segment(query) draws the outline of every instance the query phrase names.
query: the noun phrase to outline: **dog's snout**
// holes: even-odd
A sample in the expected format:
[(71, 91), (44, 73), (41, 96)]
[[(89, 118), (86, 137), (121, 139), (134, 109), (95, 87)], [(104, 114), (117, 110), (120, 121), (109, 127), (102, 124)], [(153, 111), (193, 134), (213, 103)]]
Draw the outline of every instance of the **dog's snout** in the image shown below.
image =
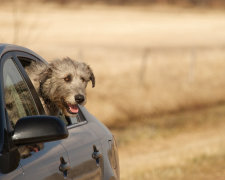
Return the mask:
[(75, 96), (75, 100), (77, 103), (81, 103), (84, 102), (85, 98), (83, 95), (79, 94)]

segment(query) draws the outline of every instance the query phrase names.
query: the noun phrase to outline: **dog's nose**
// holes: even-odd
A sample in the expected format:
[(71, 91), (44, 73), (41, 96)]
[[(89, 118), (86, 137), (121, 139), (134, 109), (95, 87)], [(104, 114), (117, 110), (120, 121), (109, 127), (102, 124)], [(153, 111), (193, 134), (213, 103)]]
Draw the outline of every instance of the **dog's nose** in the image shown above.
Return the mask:
[(75, 101), (80, 104), (81, 103), (85, 100), (84, 96), (80, 94), (79, 94), (75, 96)]

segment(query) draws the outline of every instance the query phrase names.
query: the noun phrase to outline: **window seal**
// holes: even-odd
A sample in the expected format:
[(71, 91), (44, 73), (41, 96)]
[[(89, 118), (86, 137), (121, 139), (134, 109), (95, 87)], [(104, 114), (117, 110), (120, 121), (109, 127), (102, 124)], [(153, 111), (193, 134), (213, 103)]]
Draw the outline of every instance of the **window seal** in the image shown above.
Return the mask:
[(85, 120), (85, 121), (80, 122), (75, 124), (69, 125), (68, 124), (67, 129), (71, 129), (84, 125), (88, 123), (89, 122)]
[(78, 105), (79, 110), (78, 115), (81, 120), (82, 118), (82, 121), (77, 123), (73, 124), (67, 126), (67, 129), (70, 129), (78, 127), (84, 125), (88, 123), (88, 121), (84, 115), (80, 107)]

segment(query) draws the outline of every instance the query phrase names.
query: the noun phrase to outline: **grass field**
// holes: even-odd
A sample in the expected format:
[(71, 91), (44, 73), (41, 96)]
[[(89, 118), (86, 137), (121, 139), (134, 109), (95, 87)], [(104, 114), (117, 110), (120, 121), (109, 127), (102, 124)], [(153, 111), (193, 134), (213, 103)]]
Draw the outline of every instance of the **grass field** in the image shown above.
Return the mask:
[(49, 61), (55, 58), (68, 57), (87, 62), (93, 68), (96, 78), (96, 88), (88, 87), (88, 99), (87, 108), (113, 131), (118, 140), (119, 146), (121, 170), (121, 179), (224, 179), (225, 149), (225, 92), (225, 12), (220, 10), (200, 9), (185, 9), (174, 7), (153, 6), (149, 7), (107, 6), (98, 5), (88, 6), (69, 5), (61, 7), (55, 4), (35, 4), (31, 2), (25, 4), (21, 1), (15, 1), (0, 6), (0, 42), (13, 43), (30, 48)]
[(212, 107), (206, 108), (199, 110), (189, 111), (163, 115), (142, 120), (142, 123), (138, 123), (131, 125), (126, 128), (112, 130), (118, 140), (120, 153), (121, 179), (128, 179), (132, 180), (139, 179), (192, 179), (224, 179), (225, 175), (224, 171), (225, 165), (225, 130), (225, 120), (224, 122), (225, 113), (224, 109), (225, 105), (220, 105)]

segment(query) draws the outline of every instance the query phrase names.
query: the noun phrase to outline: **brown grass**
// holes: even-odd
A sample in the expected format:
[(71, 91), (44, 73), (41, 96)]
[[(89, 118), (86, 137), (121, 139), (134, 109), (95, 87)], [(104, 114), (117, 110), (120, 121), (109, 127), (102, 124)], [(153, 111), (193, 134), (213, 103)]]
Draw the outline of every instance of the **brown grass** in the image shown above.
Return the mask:
[(201, 110), (195, 111), (182, 112), (168, 115), (159, 116), (155, 118), (143, 120), (141, 124), (137, 123), (124, 129), (117, 129), (113, 131), (118, 140), (119, 148), (121, 172), (121, 179), (128, 179), (130, 180), (141, 179), (145, 180), (152, 179), (224, 179), (225, 175), (223, 170), (225, 162), (224, 156), (225, 144), (225, 123), (224, 118), (225, 116), (224, 105), (219, 105), (214, 107), (206, 108)]
[(55, 4), (33, 4), (32, 2), (25, 4), (20, 0), (13, 4), (6, 4), (0, 7), (0, 42), (15, 43), (30, 48), (48, 60), (67, 56), (87, 62), (94, 70), (96, 77), (96, 88), (88, 87), (88, 100), (87, 107), (89, 111), (114, 130), (119, 143), (121, 170), (121, 179), (186, 179), (207, 179), (206, 175), (211, 179), (225, 177), (220, 166), (224, 163), (224, 121), (225, 81), (225, 12), (217, 10), (203, 9), (185, 9), (174, 7), (154, 6), (148, 7), (90, 6), (83, 6), (74, 5), (61, 7)]
[(150, 167), (145, 169), (140, 168), (133, 173), (132, 178), (128, 178), (131, 179), (151, 179), (155, 180), (160, 179), (169, 179), (167, 180), (181, 179), (185, 180), (194, 179), (198, 180), (201, 179), (205, 179), (209, 180), (214, 179), (223, 180), (225, 176), (224, 169), (225, 168), (224, 163), (225, 154), (221, 152), (220, 153), (211, 155), (203, 154), (198, 157), (194, 158), (191, 159), (184, 163), (179, 163), (175, 165), (169, 165), (163, 166), (159, 168), (151, 169)]

